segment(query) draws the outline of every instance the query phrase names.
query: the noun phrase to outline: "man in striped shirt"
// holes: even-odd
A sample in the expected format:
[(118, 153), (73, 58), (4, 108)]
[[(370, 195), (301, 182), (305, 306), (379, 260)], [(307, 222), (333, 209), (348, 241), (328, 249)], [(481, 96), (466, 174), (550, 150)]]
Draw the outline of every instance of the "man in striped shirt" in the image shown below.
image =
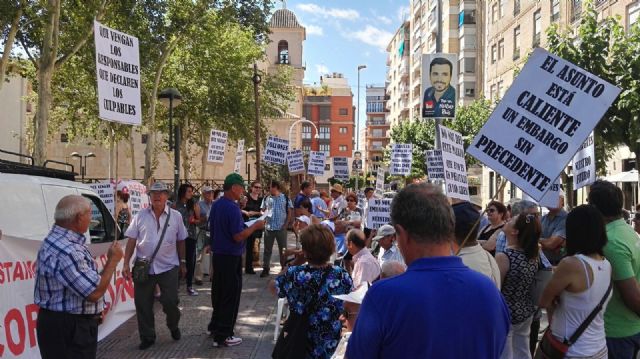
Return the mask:
[(52, 358), (95, 358), (97, 349), (97, 336), (99, 320), (104, 307), (103, 297), (118, 263), (123, 255), (123, 250), (116, 241), (110, 246), (103, 272), (99, 274), (94, 260), (85, 243), (87, 231), (91, 220), (91, 208), (88, 200), (79, 195), (70, 195), (61, 199), (56, 207), (54, 215), (55, 223), (38, 252), (34, 296), (34, 301), (40, 308), (37, 321), (37, 334), (40, 352), (43, 359)]

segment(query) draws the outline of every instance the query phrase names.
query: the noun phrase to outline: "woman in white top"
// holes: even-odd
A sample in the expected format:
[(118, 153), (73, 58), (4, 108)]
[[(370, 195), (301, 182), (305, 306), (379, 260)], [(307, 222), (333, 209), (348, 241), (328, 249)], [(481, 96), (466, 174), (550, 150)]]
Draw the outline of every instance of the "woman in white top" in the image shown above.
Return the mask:
[[(577, 207), (570, 212), (566, 220), (566, 243), (567, 257), (561, 260), (543, 294), (539, 306), (547, 309), (552, 334), (560, 341), (570, 338), (599, 303), (607, 292), (611, 279), (611, 264), (603, 257), (603, 247), (607, 244), (607, 239), (604, 222), (600, 212), (592, 205), (583, 205)], [(569, 347), (566, 358), (578, 357), (583, 358), (607, 358), (607, 351), (603, 316), (609, 297), (602, 308), (575, 343)]]

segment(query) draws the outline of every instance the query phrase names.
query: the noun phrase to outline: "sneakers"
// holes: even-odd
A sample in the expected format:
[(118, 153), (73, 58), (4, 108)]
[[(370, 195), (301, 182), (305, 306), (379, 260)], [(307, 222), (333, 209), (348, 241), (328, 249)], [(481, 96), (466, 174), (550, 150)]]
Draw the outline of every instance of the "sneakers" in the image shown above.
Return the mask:
[(187, 290), (187, 294), (190, 296), (198, 296), (199, 293), (192, 288), (193, 287), (188, 287)]
[(232, 336), (231, 336), (227, 338), (224, 342), (220, 343), (214, 340), (213, 342), (213, 346), (214, 348), (223, 347), (231, 347), (239, 345), (242, 343), (242, 339), (238, 337)]

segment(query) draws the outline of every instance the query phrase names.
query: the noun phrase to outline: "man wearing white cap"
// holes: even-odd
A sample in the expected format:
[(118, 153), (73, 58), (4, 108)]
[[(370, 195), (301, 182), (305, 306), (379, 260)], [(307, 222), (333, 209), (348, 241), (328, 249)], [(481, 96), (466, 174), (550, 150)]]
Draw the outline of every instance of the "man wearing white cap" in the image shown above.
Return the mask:
[(378, 242), (381, 248), (381, 249), (378, 255), (378, 260), (381, 266), (388, 261), (396, 261), (404, 264), (404, 259), (397, 246), (395, 242), (395, 236), (396, 232), (393, 226), (387, 224), (380, 227), (377, 232), (373, 240)]

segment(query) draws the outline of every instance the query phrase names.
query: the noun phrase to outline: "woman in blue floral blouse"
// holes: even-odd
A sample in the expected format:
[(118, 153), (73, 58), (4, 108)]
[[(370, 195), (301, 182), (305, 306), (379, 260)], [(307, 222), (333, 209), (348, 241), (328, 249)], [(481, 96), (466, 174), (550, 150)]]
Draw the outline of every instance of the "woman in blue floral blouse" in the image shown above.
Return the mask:
[[(343, 309), (342, 301), (335, 299), (333, 295), (348, 294), (352, 288), (352, 281), (350, 275), (342, 268), (332, 266), (329, 262), (330, 257), (335, 251), (335, 240), (330, 230), (321, 225), (310, 225), (299, 234), (303, 253), (308, 264), (290, 267), (275, 279), (275, 289), (278, 297), (287, 298), (291, 310), (302, 315), (305, 309), (310, 307), (315, 309), (309, 316), (309, 332), (307, 336), (311, 344), (312, 351), (305, 354), (307, 358), (330, 358), (336, 349), (340, 339), (341, 329), (341, 323), (339, 317)], [(324, 283), (319, 282), (324, 278)]]

